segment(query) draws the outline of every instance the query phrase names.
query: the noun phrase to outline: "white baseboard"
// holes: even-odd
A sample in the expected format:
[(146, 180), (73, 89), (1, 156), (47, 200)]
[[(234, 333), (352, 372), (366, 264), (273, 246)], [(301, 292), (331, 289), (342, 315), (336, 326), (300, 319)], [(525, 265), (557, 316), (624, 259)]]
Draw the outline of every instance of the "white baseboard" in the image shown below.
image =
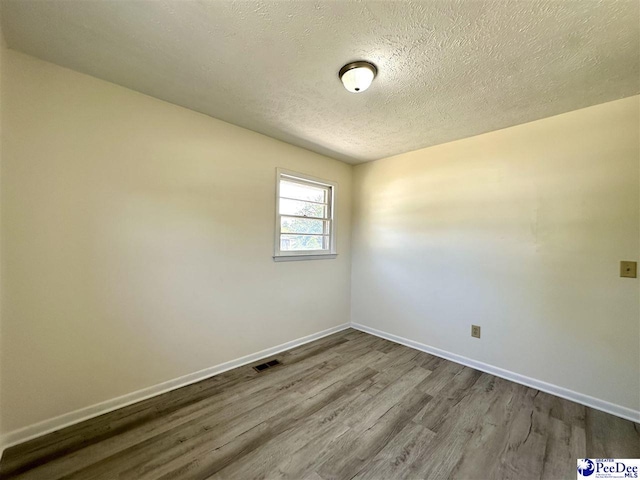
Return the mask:
[(505, 379), (593, 408), (640, 424), (640, 411), (619, 405), (542, 381), (459, 355), (411, 340), (370, 327), (355, 323), (351, 323), (352, 328), (431, 354)]
[(58, 416), (8, 433), (0, 437), (0, 455), (7, 448), (98, 416), (138, 402), (220, 374), (227, 371), (302, 345), (349, 328), (350, 324), (342, 324), (304, 337), (233, 360), (140, 390), (93, 405)]
[(214, 376), (230, 370), (305, 344), (351, 327), (358, 330), (476, 369), (592, 408), (635, 422), (640, 423), (640, 411), (635, 410), (599, 399), (481, 362), (366, 326), (356, 323), (344, 324), (230, 361), (112, 399), (49, 419), (8, 433), (0, 437), (0, 456), (4, 449), (138, 402)]

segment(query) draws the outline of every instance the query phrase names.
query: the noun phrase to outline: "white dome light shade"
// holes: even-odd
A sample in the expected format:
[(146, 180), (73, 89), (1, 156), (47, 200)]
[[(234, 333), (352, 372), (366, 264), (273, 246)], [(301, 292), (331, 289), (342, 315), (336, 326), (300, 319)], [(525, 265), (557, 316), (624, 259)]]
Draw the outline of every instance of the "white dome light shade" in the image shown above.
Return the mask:
[(344, 86), (349, 92), (356, 93), (360, 93), (368, 89), (376, 75), (377, 71), (376, 67), (368, 62), (361, 61), (348, 64), (343, 67), (342, 68), (339, 73), (340, 78)]

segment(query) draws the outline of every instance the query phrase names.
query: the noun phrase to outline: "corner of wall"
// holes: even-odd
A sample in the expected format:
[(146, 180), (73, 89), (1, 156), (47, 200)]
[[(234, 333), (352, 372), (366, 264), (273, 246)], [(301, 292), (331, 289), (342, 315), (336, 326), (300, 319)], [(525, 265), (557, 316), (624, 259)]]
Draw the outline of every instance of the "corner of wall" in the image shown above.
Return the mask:
[[(0, 199), (2, 195), (2, 146), (3, 142), (2, 129), (2, 111), (3, 85), (4, 66), (6, 43), (2, 31), (2, 10), (0, 7)], [(2, 352), (1, 348), (2, 342), (2, 319), (3, 311), (2, 307), (3, 303), (2, 272), (2, 242), (1, 229), (2, 207), (2, 203), (0, 200), (0, 408), (1, 410), (2, 387)], [(1, 433), (2, 431), (2, 424), (0, 418), (0, 458), (5, 447), (3, 446)]]

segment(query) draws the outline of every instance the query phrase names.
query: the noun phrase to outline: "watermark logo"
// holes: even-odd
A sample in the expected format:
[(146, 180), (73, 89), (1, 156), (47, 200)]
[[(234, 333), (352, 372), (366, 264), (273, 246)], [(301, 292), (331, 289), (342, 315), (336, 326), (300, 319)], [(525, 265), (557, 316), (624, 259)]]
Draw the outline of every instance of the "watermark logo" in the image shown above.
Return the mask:
[(579, 473), (582, 477), (587, 477), (593, 474), (595, 470), (595, 466), (592, 460), (588, 459), (578, 459), (577, 465), (577, 469)]
[(577, 459), (577, 479), (582, 480), (587, 479), (591, 480), (600, 479), (639, 479), (640, 471), (640, 459)]
[(584, 477), (588, 477), (590, 475), (594, 472), (596, 468), (592, 461), (587, 458), (578, 458), (578, 473)]

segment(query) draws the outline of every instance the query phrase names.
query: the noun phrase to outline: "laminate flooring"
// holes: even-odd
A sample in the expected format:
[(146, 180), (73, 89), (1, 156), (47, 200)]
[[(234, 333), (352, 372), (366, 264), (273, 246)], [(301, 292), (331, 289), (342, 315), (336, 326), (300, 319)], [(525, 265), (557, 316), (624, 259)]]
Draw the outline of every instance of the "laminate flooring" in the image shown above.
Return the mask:
[(306, 480), (357, 479), (576, 479), (576, 458), (640, 458), (640, 425), (359, 331), (349, 329), (274, 356), (283, 364), (258, 373), (249, 365), (118, 410), (5, 450), (0, 466), (1, 478), (26, 480), (171, 479), (295, 479)]

